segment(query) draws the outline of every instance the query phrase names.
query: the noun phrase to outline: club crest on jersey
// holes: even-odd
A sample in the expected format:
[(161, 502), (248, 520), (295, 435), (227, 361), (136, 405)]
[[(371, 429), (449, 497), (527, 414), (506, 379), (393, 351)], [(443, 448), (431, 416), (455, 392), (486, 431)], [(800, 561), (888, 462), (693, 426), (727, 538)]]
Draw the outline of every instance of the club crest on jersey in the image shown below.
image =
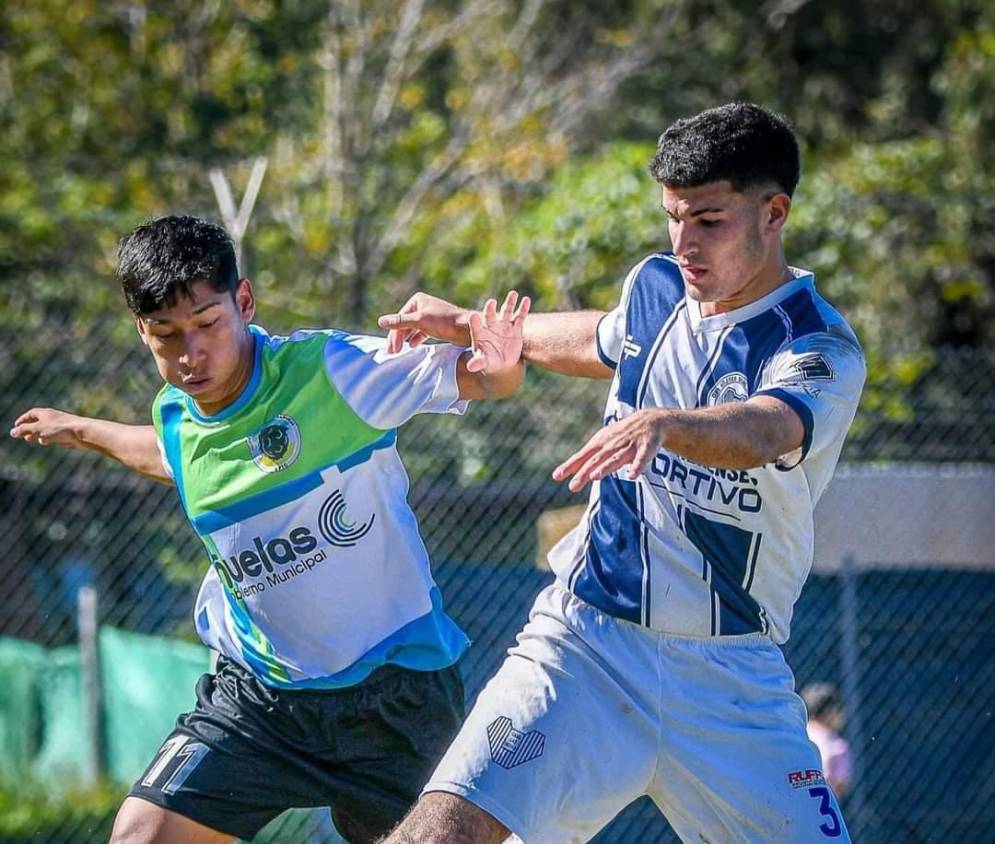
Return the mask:
[(292, 465), (300, 455), (301, 447), (301, 437), (298, 425), (292, 417), (281, 414), (268, 421), (255, 433), (248, 437), (248, 443), (255, 464), (264, 472), (271, 473), (282, 471)]
[(745, 402), (749, 396), (747, 377), (743, 373), (733, 372), (722, 376), (708, 393), (707, 400), (708, 406), (712, 406), (735, 402)]

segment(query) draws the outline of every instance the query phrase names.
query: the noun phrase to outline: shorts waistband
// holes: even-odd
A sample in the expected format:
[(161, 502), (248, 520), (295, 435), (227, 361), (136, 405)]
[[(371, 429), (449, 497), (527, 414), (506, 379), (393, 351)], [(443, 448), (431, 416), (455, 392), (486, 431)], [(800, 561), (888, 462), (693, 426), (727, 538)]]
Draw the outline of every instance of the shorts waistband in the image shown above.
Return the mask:
[(455, 664), (444, 668), (431, 671), (420, 671), (391, 663), (387, 663), (377, 667), (365, 678), (351, 685), (333, 688), (309, 688), (277, 687), (268, 685), (243, 666), (230, 658), (222, 655), (218, 659), (216, 672), (226, 671), (240, 674), (243, 678), (252, 682), (269, 698), (274, 699), (287, 696), (298, 697), (325, 697), (330, 696), (347, 697), (351, 694), (364, 693), (377, 690), (396, 681), (405, 676), (444, 673), (456, 669)]
[(609, 620), (613, 623), (638, 629), (654, 636), (675, 642), (691, 644), (695, 643), (716, 648), (744, 648), (755, 647), (759, 645), (776, 644), (768, 634), (758, 631), (740, 634), (694, 634), (678, 631), (663, 630), (615, 616), (585, 601), (567, 588), (561, 581), (557, 580), (549, 588), (557, 590), (563, 594), (563, 600), (567, 601), (576, 612), (583, 614), (593, 614), (604, 620)]

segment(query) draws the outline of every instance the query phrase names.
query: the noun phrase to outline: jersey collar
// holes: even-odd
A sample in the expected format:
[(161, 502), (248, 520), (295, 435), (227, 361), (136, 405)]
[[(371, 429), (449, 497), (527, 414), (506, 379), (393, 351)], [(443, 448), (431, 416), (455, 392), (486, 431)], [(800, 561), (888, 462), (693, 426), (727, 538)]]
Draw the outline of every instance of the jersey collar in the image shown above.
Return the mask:
[(794, 278), (778, 287), (765, 296), (738, 309), (706, 317), (701, 315), (700, 303), (685, 295), (687, 311), (692, 329), (696, 334), (716, 330), (746, 321), (768, 310), (803, 288), (814, 288), (814, 274), (810, 271), (793, 267), (788, 267)]

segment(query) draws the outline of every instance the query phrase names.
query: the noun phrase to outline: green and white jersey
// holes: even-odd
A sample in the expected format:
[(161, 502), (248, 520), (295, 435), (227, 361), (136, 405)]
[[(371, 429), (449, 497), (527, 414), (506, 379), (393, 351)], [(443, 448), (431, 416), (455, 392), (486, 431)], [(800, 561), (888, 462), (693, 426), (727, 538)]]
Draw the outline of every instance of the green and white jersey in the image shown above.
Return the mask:
[(469, 644), (464, 632), (445, 614), (414, 515), (407, 502), (408, 479), (395, 447), (397, 427), (419, 412), (464, 413), (467, 404), (458, 398), (456, 363), (463, 350), (450, 345), (425, 346), (388, 356), (383, 339), (334, 331), (303, 331), (277, 338), (252, 325), (256, 356), (250, 381), (236, 402), (214, 416), (203, 416), (189, 396), (168, 384), (154, 400), (153, 418), (166, 466), (174, 478), (185, 513), (206, 547), (211, 563), (196, 601), (195, 624), (201, 639), (210, 647), (240, 663), (267, 684), (278, 687), (332, 688), (356, 684), (381, 664), (392, 663), (424, 671), (453, 664)]

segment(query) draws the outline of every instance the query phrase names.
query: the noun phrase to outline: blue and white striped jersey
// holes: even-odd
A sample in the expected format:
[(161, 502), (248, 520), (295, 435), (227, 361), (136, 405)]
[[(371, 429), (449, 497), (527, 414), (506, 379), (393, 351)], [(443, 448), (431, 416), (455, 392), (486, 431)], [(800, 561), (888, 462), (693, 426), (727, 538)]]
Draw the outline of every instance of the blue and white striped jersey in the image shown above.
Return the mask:
[(793, 269), (795, 278), (756, 302), (730, 312), (703, 317), (698, 303), (686, 296), (678, 264), (670, 254), (652, 254), (633, 268), (625, 282), (620, 303), (598, 326), (598, 354), (616, 371), (605, 410), (605, 424), (649, 407), (699, 408), (766, 394), (784, 401), (798, 413), (806, 430), (802, 447), (770, 464), (749, 471), (712, 469), (661, 449), (643, 475), (630, 482), (623, 471), (594, 483), (585, 517), (548, 555), (559, 580), (581, 599), (617, 617), (671, 633), (690, 635), (727, 635), (761, 631), (781, 643), (788, 639), (793, 606), (811, 567), (813, 551), (813, 511), (834, 470), (847, 431), (855, 413), (866, 372), (864, 357), (855, 335), (841, 315), (817, 294), (812, 273)]

